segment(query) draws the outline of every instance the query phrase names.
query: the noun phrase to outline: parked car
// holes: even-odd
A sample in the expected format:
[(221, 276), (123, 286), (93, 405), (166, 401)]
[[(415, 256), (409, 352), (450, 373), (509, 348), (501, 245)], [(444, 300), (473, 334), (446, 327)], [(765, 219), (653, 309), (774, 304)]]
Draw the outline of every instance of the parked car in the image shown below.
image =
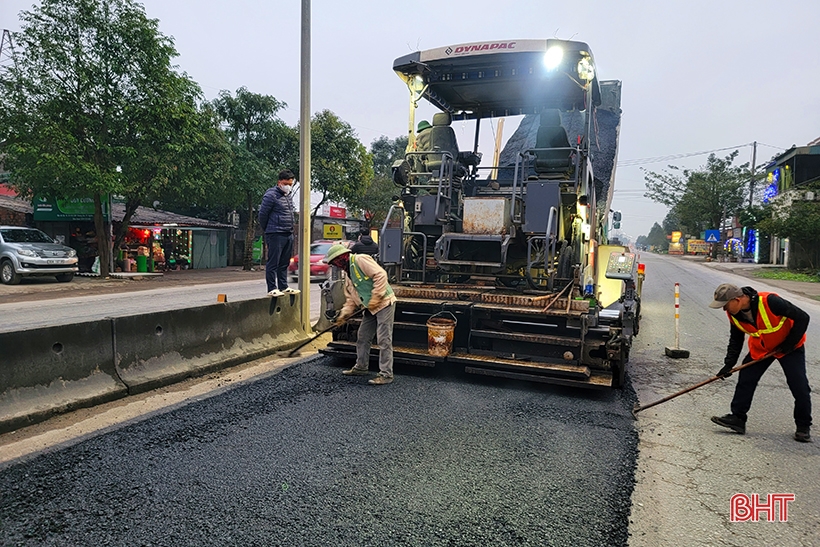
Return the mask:
[(23, 277), (42, 276), (55, 276), (58, 282), (70, 282), (78, 270), (78, 260), (76, 250), (56, 242), (42, 231), (31, 228), (12, 226), (0, 226), (0, 280), (4, 284), (13, 285), (19, 283)]
[[(328, 251), (332, 245), (339, 243), (349, 246), (349, 241), (318, 240), (310, 245), (310, 281), (322, 281), (327, 280), (330, 276), (331, 266), (322, 262)], [(290, 263), (288, 267), (289, 278), (293, 281), (298, 281), (298, 271), (299, 257), (295, 256), (290, 259)]]

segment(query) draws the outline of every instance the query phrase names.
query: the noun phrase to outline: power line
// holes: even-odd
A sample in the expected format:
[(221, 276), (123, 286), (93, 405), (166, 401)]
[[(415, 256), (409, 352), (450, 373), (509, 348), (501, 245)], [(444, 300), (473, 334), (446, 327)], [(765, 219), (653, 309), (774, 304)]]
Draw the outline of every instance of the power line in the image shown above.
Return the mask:
[(786, 148), (784, 147), (780, 147), (766, 144), (758, 141), (757, 145), (769, 147), (778, 150), (786, 150)]
[(618, 167), (626, 167), (654, 163), (695, 156), (702, 155), (729, 150), (742, 148), (753, 144), (751, 143), (745, 143), (745, 144), (710, 150), (697, 152), (671, 155), (630, 160), (619, 161), (617, 164)]

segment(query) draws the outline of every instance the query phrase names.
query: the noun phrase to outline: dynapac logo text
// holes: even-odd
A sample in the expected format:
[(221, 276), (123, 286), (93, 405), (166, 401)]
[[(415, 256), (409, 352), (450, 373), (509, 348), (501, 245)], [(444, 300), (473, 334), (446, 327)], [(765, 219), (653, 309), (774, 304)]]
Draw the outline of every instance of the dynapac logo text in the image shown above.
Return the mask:
[(502, 49), (515, 49), (516, 42), (500, 42), (479, 44), (459, 46), (454, 49), (452, 54), (456, 55), (484, 51)]

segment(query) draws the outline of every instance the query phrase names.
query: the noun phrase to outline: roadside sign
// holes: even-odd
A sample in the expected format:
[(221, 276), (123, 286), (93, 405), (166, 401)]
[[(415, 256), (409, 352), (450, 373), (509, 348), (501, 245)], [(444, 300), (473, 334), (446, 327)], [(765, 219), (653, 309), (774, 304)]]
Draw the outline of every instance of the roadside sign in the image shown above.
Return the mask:
[(325, 224), (323, 228), (323, 235), (324, 239), (337, 240), (342, 240), (342, 226), (338, 224)]
[(707, 243), (716, 243), (720, 242), (720, 230), (705, 230), (705, 238), (704, 238)]
[[(92, 197), (67, 199), (58, 199), (36, 196), (32, 201), (33, 211), (33, 220), (38, 221), (89, 221), (94, 219), (94, 201)], [(103, 219), (108, 220), (108, 196), (104, 195), (101, 200), (102, 201)]]

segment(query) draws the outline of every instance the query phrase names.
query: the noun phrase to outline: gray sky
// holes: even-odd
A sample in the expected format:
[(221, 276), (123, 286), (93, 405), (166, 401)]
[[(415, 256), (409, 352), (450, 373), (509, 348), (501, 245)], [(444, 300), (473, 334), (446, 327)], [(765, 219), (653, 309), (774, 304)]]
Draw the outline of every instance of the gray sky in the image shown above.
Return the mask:
[[(369, 0), (313, 0), (312, 5), (312, 112), (328, 109), (352, 125), (366, 146), (381, 135), (394, 138), (407, 132), (408, 92), (392, 69), (393, 59), (416, 50), (484, 40), (557, 38), (586, 41), (594, 52), (599, 78), (623, 81), (619, 163), (616, 179), (613, 208), (623, 211), (622, 231), (633, 237), (647, 234), (653, 223), (662, 221), (667, 209), (643, 197), (644, 180), (636, 160), (720, 149), (759, 141), (758, 165), (791, 144), (803, 145), (820, 135), (820, 72), (817, 61), (820, 42), (815, 26), (820, 19), (820, 1), (781, 2), (758, 0), (684, 0), (555, 2), (547, 0), (520, 0), (500, 13), (498, 0), (396, 2)], [(159, 19), (161, 32), (175, 39), (178, 67), (198, 82), (209, 100), (221, 90), (245, 86), (252, 92), (272, 95), (288, 104), (281, 117), (291, 125), (299, 119), (301, 1), (293, 0), (143, 0), (148, 17)], [(18, 12), (33, 6), (33, 0), (0, 0), (0, 27), (19, 30)], [(705, 163), (706, 155), (642, 164), (648, 170), (662, 170), (668, 163), (693, 168)], [(494, 124), (484, 124), (480, 148), (487, 162), (492, 155)], [(472, 123), (454, 123), (462, 150), (472, 147)], [(751, 161), (751, 146), (740, 148), (739, 162)], [(504, 137), (511, 135), (515, 125), (511, 119), (504, 128)], [(434, 110), (419, 108), (419, 115), (426, 117)]]

